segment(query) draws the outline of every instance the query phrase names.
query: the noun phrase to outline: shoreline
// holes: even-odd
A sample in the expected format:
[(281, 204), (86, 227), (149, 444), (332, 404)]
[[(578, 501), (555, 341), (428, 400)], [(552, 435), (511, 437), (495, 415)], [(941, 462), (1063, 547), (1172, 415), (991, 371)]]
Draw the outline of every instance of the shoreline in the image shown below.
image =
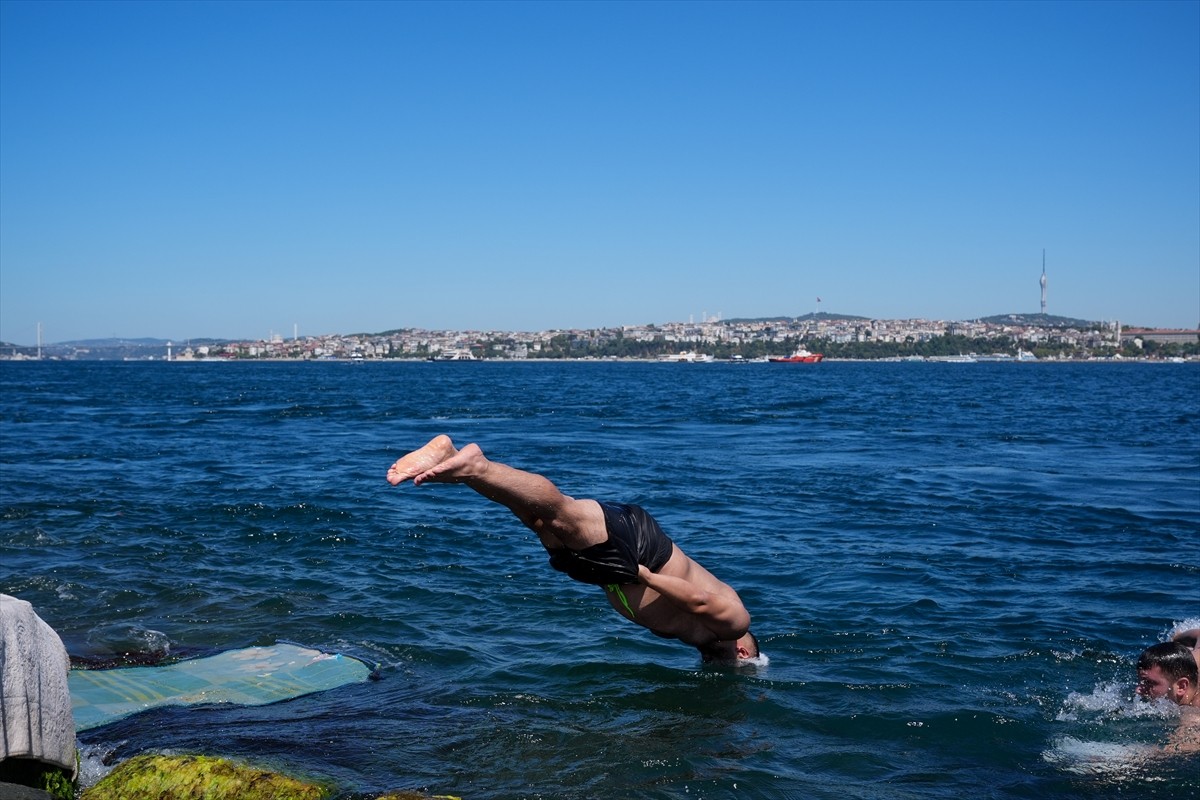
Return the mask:
[[(171, 358), (120, 359), (26, 358), (0, 357), (0, 363), (167, 363), (212, 364), (312, 363), (353, 364), (484, 363), (493, 364), (516, 363), (571, 363), (586, 364), (609, 363), (634, 364), (685, 364), (690, 362), (663, 361), (656, 359), (624, 358), (502, 358), (459, 360), (452, 359), (440, 360), (424, 358), (283, 358), (275, 357), (253, 358)], [(1200, 364), (1200, 357), (1168, 358), (1108, 358), (1023, 360), (1015, 358), (998, 358), (985, 356), (976, 358), (942, 357), (890, 357), (874, 359), (824, 358), (821, 363), (877, 364), (881, 363), (1022, 364), (1028, 365), (1047, 364)], [(716, 359), (696, 364), (741, 365), (768, 363), (750, 360)], [(815, 364), (779, 365), (812, 369)]]

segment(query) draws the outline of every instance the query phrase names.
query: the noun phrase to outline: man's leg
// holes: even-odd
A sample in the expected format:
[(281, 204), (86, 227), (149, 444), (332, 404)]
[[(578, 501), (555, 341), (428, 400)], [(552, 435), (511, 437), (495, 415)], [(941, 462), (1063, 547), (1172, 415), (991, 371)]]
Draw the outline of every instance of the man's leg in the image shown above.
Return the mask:
[(447, 436), (441, 434), (421, 448), (402, 457), (388, 471), (387, 480), (395, 486), (411, 478), (416, 486), (426, 482), (463, 483), (485, 497), (510, 509), (523, 523), (537, 534), (545, 547), (550, 549), (565, 546), (576, 551), (604, 541), (607, 537), (603, 512), (594, 500), (577, 500), (565, 495), (545, 477), (488, 460), (476, 444), (468, 444), (459, 451)]

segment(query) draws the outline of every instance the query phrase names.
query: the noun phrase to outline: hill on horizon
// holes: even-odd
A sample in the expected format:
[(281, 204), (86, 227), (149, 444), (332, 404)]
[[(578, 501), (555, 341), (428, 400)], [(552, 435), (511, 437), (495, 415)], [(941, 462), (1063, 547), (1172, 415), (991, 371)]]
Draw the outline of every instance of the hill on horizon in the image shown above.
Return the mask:
[(65, 358), (88, 360), (155, 360), (167, 357), (168, 341), (178, 354), (188, 345), (218, 344), (228, 340), (208, 339), (174, 340), (148, 337), (136, 338), (108, 337), (110, 338), (67, 341), (41, 344), (40, 348), (36, 345), (22, 345), (0, 341), (0, 351), (14, 356), (33, 357), (40, 352), (41, 357), (50, 360)]
[(1102, 327), (1101, 322), (1041, 313), (1024, 314), (1020, 313), (1012, 313), (979, 318), (979, 322), (1002, 325), (1011, 324), (1046, 327), (1051, 328), (1067, 328), (1088, 329)]
[(765, 317), (749, 318), (738, 317), (720, 320), (729, 323), (755, 323), (778, 322), (813, 321), (858, 320), (868, 321), (873, 318), (864, 316), (829, 312), (810, 312), (803, 315), (796, 316), (784, 315), (777, 315)]
[[(166, 339), (150, 337), (133, 338), (117, 337), (106, 337), (106, 338), (58, 341), (49, 343), (44, 342), (41, 347), (109, 348), (120, 347), (166, 347), (169, 343), (176, 347), (217, 344), (224, 343), (231, 340), (209, 337), (205, 337), (185, 339)], [(17, 348), (21, 349), (36, 348), (36, 344), (19, 344), (11, 342), (0, 342), (0, 348)]]
[[(1001, 325), (1012, 324), (1053, 328), (1101, 328), (1101, 322), (1041, 313), (1027, 314), (1017, 313), (995, 315), (968, 320), (947, 320), (951, 321), (974, 321)], [(852, 321), (869, 321), (883, 318), (831, 312), (812, 312), (799, 316), (780, 315), (767, 317), (749, 318), (733, 318), (722, 321), (732, 323), (747, 323), (829, 321), (847, 320)]]

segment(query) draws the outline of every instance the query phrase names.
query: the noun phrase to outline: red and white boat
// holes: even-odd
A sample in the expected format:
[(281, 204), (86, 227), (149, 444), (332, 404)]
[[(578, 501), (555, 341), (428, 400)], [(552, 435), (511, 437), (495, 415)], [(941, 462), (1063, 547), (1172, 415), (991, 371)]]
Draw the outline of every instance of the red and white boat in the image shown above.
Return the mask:
[(768, 361), (772, 363), (817, 363), (823, 360), (823, 354), (817, 353), (813, 353), (804, 348), (800, 348), (791, 355), (784, 357), (769, 357)]

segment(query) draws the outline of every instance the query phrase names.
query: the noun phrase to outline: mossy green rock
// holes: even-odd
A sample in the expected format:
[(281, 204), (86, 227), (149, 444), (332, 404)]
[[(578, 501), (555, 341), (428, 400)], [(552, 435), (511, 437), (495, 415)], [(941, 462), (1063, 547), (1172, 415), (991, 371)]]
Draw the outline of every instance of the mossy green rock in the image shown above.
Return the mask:
[(214, 757), (190, 756), (142, 755), (122, 763), (97, 784), (82, 793), (80, 800), (322, 800), (332, 794), (329, 788)]

